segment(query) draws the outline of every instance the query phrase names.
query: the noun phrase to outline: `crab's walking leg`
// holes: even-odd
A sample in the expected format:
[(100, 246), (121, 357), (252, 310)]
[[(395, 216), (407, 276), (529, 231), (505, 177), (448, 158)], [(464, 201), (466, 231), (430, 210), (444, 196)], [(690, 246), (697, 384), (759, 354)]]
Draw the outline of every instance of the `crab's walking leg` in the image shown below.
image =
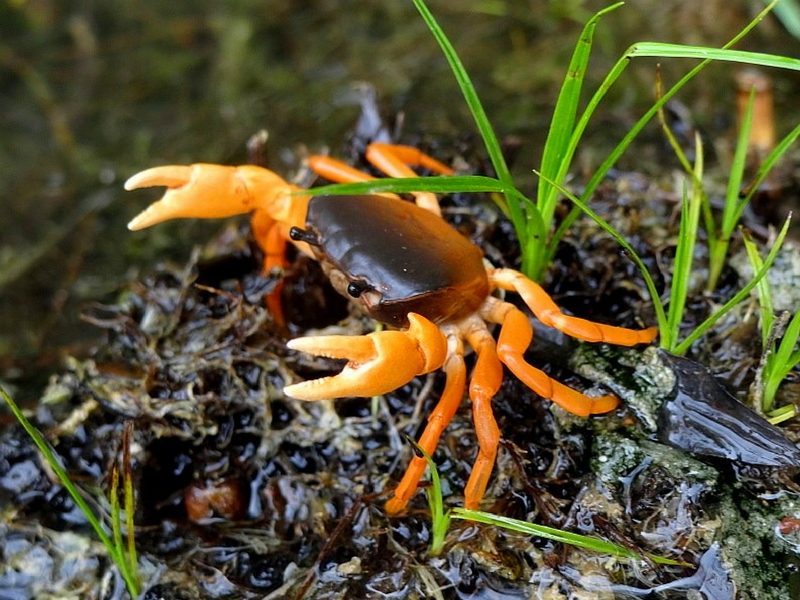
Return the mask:
[[(255, 211), (251, 219), (251, 227), (254, 237), (264, 253), (262, 272), (265, 276), (276, 275), (281, 278), (287, 265), (286, 250), (288, 235), (285, 230), (285, 226), (271, 218), (265, 211)], [(272, 316), (275, 323), (280, 327), (284, 327), (286, 323), (281, 300), (284, 280), (280, 279), (276, 282), (272, 291), (265, 296), (265, 301), (268, 310)]]
[(526, 304), (543, 324), (555, 328), (572, 337), (588, 342), (604, 342), (617, 345), (630, 346), (642, 343), (651, 343), (655, 338), (658, 331), (656, 327), (637, 330), (602, 324), (564, 314), (543, 288), (520, 273), (510, 269), (496, 269), (489, 272), (490, 283), (494, 287), (517, 292)]
[[(418, 442), (419, 446), (432, 457), (442, 433), (452, 419), (463, 398), (466, 376), (466, 370), (463, 358), (463, 345), (457, 335), (449, 335), (448, 340), (448, 355), (443, 368), (446, 375), (445, 387), (441, 397), (435, 408), (428, 418), (428, 422), (423, 433)], [(385, 508), (388, 514), (397, 514), (403, 511), (416, 490), (427, 465), (426, 459), (415, 454), (404, 475), (397, 487), (392, 498), (386, 502)]]
[(517, 308), (507, 303), (491, 298), (486, 305), (484, 316), (487, 320), (502, 324), (497, 346), (497, 350), (500, 360), (513, 372), (516, 377), (540, 396), (551, 400), (566, 410), (579, 416), (586, 416), (612, 411), (620, 402), (615, 396), (609, 395), (598, 397), (587, 396), (551, 378), (542, 371), (534, 367), (525, 361), (523, 356), (533, 339), (533, 329), (527, 316)]
[(479, 451), (464, 492), (465, 498), (464, 505), (466, 509), (477, 509), (487, 487), (495, 462), (500, 435), (492, 410), (491, 402), (502, 382), (502, 366), (499, 360), (495, 343), (482, 321), (480, 325), (467, 334), (467, 340), (475, 350), (478, 356), (469, 387), (469, 394), (472, 404), (473, 419), (479, 446)]
[(311, 401), (351, 396), (361, 396), (366, 397), (388, 393), (405, 384), (417, 375), (426, 373), (441, 367), (447, 355), (447, 343), (445, 337), (436, 325), (421, 315), (409, 313), (409, 328), (405, 331), (382, 331), (363, 336), (314, 336), (292, 339), (286, 344), (289, 348), (321, 356), (349, 359), (348, 363), (338, 375), (288, 385), (284, 390), (285, 395), (298, 399)]
[[(411, 146), (398, 145), (379, 143), (372, 143), (367, 148), (366, 157), (369, 162), (385, 174), (394, 177), (416, 177), (417, 175), (411, 167), (423, 167), (443, 175), (451, 175), (455, 172), (444, 164), (430, 156)], [(313, 156), (309, 158), (309, 165), (313, 171), (329, 180), (337, 182), (354, 182), (375, 180), (375, 178), (344, 163), (326, 156)], [(438, 215), (442, 214), (438, 202), (434, 194), (427, 192), (415, 192), (414, 196), (418, 205)]]

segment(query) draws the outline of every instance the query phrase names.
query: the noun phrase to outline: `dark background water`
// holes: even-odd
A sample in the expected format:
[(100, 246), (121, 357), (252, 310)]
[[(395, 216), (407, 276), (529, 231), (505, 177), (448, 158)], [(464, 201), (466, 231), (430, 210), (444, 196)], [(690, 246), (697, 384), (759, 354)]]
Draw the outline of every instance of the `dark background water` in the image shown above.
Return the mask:
[[(188, 245), (203, 239), (214, 223), (180, 222), (131, 236), (124, 224), (147, 203), (142, 194), (125, 194), (121, 184), (131, 173), (156, 164), (198, 161), (233, 163), (246, 161), (245, 141), (258, 130), (267, 129), (270, 166), (283, 174), (296, 167), (304, 149), (337, 151), (359, 114), (351, 92), (355, 82), (368, 82), (376, 88), (384, 116), (401, 121), (403, 137), (478, 142), (473, 124), (441, 52), (409, 1), (354, 2), (345, 0), (201, 2), (66, 1), (8, 1), (0, 5), (0, 220), (0, 382), (21, 385), (22, 397), (32, 397), (41, 378), (70, 353), (86, 353), (96, 333), (77, 319), (82, 305), (108, 295), (159, 259), (186, 257)], [(514, 170), (534, 184), (528, 170), (536, 165), (557, 90), (583, 22), (604, 3), (491, 0), (435, 1), (430, 5), (457, 48), (500, 135), (520, 144)], [(757, 2), (634, 2), (605, 17), (598, 29), (590, 82), (596, 85), (625, 48), (635, 40), (658, 40), (720, 46), (763, 6)], [(656, 61), (637, 61), (617, 84), (591, 128), (582, 150), (585, 164), (596, 164), (604, 151), (644, 109), (652, 95)], [(720, 132), (732, 127), (734, 66), (716, 65), (681, 95), (702, 127)], [(799, 46), (772, 16), (740, 47), (795, 56)], [(796, 75), (778, 72), (775, 84), (779, 115), (789, 125), (796, 123)], [(667, 82), (690, 67), (688, 62), (671, 61), (662, 68)], [(625, 165), (646, 169), (632, 152)]]

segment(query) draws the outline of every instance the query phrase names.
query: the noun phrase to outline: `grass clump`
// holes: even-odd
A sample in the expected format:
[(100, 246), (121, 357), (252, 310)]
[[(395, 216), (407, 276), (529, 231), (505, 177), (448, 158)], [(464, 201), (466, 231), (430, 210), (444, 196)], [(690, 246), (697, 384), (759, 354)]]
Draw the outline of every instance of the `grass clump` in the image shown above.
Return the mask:
[(131, 597), (136, 599), (141, 588), (135, 544), (133, 523), (134, 501), (132, 477), (129, 467), (129, 454), (131, 430), (127, 425), (124, 438), (123, 460), (126, 466), (123, 480), (127, 543), (123, 542), (119, 501), (118, 497), (119, 467), (115, 465), (112, 472), (110, 499), (110, 511), (111, 535), (84, 498), (82, 493), (72, 481), (62, 465), (61, 460), (37, 428), (30, 422), (10, 395), (0, 386), (0, 396), (5, 402), (16, 419), (26, 432), (39, 450), (42, 456), (85, 517), (90, 526), (106, 549), (108, 555), (114, 563), (123, 579)]

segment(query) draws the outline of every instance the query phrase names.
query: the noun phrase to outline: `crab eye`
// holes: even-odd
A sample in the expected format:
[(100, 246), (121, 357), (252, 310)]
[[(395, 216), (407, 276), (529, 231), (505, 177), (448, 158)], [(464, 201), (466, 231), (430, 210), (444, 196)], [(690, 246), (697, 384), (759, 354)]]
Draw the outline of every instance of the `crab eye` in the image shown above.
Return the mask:
[(347, 293), (354, 298), (359, 298), (364, 291), (370, 289), (370, 286), (366, 283), (362, 281), (353, 281), (348, 284), (346, 289)]
[(320, 244), (319, 238), (315, 232), (308, 230), (304, 230), (299, 227), (294, 226), (290, 228), (289, 237), (294, 241), (301, 241), (313, 246), (319, 246)]

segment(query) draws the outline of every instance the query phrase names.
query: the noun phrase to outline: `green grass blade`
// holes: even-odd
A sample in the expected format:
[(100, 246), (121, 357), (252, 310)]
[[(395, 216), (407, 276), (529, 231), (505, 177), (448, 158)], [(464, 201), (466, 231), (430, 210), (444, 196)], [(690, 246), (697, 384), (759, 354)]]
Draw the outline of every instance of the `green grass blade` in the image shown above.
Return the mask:
[(126, 583), (127, 588), (133, 597), (138, 596), (138, 585), (134, 577), (129, 571), (119, 548), (115, 546), (91, 508), (87, 504), (80, 492), (71, 480), (56, 454), (42, 435), (30, 422), (5, 389), (0, 386), (0, 395), (6, 403), (14, 416), (35, 444), (47, 463), (59, 479), (60, 483), (67, 491), (82, 513), (120, 572)]
[(784, 0), (775, 7), (775, 13), (785, 28), (796, 38), (800, 39), (800, 8), (795, 0)]
[(443, 496), (440, 479), (436, 465), (431, 456), (415, 441), (407, 437), (407, 441), (414, 447), (416, 454), (425, 458), (428, 468), (431, 484), (426, 490), (426, 494), (432, 519), (432, 527), (431, 544), (429, 550), (429, 556), (439, 556), (444, 546), (444, 540), (450, 524), (450, 512), (444, 512)]
[(792, 418), (798, 414), (797, 408), (792, 403), (781, 407), (769, 413), (767, 420), (773, 425), (777, 425)]
[(766, 412), (772, 408), (777, 390), (783, 380), (800, 361), (800, 351), (795, 352), (794, 349), (800, 337), (800, 309), (792, 317), (786, 329), (770, 364), (770, 372), (764, 375), (764, 404)]
[(468, 74), (450, 41), (428, 8), (424, 0), (413, 0), (414, 4), (442, 50), (449, 64), (474, 119), (498, 178), (505, 183), (508, 188), (513, 187), (511, 175), (503, 156), (499, 142)]
[[(551, 181), (550, 183), (556, 187), (563, 195), (577, 206), (582, 212), (588, 216), (599, 226), (616, 240), (639, 269), (653, 303), (660, 334), (663, 336), (668, 329), (666, 314), (653, 279), (644, 262), (625, 238), (600, 216), (596, 213), (582, 200), (563, 187)], [(534, 171), (540, 178), (545, 179), (542, 175)]]
[(743, 300), (765, 275), (771, 267), (782, 245), (787, 233), (791, 220), (791, 215), (786, 220), (772, 247), (765, 260), (762, 268), (754, 275), (753, 279), (728, 301), (716, 312), (710, 316), (704, 321), (682, 342), (675, 348), (675, 353), (681, 355), (685, 353), (691, 346), (694, 342), (713, 326), (716, 322), (736, 305)]
[[(768, 345), (775, 318), (770, 285), (767, 277), (758, 282), (756, 287), (759, 298), (760, 316), (760, 323), (762, 343), (762, 352), (768, 352)], [(743, 239), (745, 250), (754, 273), (758, 272), (763, 266), (763, 262), (755, 243), (749, 235), (745, 233)]]
[[(618, 544), (602, 539), (579, 534), (490, 513), (460, 508), (455, 508), (452, 512), (452, 518), (472, 521), (499, 527), (525, 534), (540, 537), (605, 554), (615, 556), (634, 559), (644, 558), (644, 556)], [(683, 562), (661, 557), (647, 555), (653, 562), (671, 565), (685, 565)]]
[(504, 193), (508, 191), (515, 191), (513, 187), (509, 188), (498, 179), (482, 176), (431, 176), (432, 177), (388, 178), (383, 178), (360, 182), (327, 185), (300, 191), (295, 194), (334, 195), (365, 194), (385, 192), (398, 193), (407, 193), (423, 191), (438, 193), (487, 192)]
[(631, 58), (642, 57), (675, 58), (686, 58), (741, 63), (749, 65), (800, 71), (800, 59), (776, 55), (723, 48), (715, 48), (656, 42), (638, 42), (631, 47), (628, 54)]
[(679, 336), (680, 325), (683, 320), (685, 304), (688, 294), (698, 230), (700, 211), (703, 200), (701, 189), (697, 183), (702, 181), (703, 171), (703, 148), (700, 136), (695, 134), (696, 155), (691, 192), (688, 196), (684, 190), (683, 204), (681, 212), (677, 246), (674, 261), (667, 317), (669, 335), (661, 338), (661, 347), (673, 352)]
[[(572, 133), (576, 118), (581, 92), (591, 53), (594, 33), (600, 18), (607, 13), (621, 7), (623, 3), (619, 2), (595, 14), (585, 25), (576, 45), (554, 109), (542, 156), (540, 171), (548, 178), (561, 183), (558, 176)], [(556, 204), (557, 196), (555, 188), (542, 180), (538, 188), (537, 203), (545, 223), (549, 224), (552, 219)]]
[(773, 168), (777, 161), (781, 159), (800, 136), (800, 125), (797, 125), (791, 132), (784, 137), (766, 157), (759, 168), (753, 181), (749, 184), (747, 193), (736, 208), (735, 221), (738, 222), (745, 208)]
[(718, 237), (713, 236), (709, 232), (709, 274), (706, 288), (708, 292), (715, 289), (724, 265), (731, 238), (741, 211), (737, 211), (746, 164), (747, 154), (752, 123), (752, 118), (755, 95), (752, 89), (745, 112), (741, 120), (735, 151), (729, 174)]
[[(113, 543), (120, 556), (124, 561), (123, 549), (124, 547), (121, 528), (121, 514), (119, 500), (119, 465), (115, 460), (111, 467), (111, 481), (109, 494), (110, 496), (110, 517)], [(126, 568), (129, 566), (126, 560)]]
[(124, 501), (126, 521), (127, 545), (127, 562), (130, 570), (136, 580), (138, 585), (139, 582), (138, 557), (135, 540), (135, 526), (134, 522), (135, 502), (133, 483), (132, 463), (130, 450), (133, 433), (133, 421), (128, 420), (125, 424), (123, 435), (123, 451), (122, 455), (124, 490)]

